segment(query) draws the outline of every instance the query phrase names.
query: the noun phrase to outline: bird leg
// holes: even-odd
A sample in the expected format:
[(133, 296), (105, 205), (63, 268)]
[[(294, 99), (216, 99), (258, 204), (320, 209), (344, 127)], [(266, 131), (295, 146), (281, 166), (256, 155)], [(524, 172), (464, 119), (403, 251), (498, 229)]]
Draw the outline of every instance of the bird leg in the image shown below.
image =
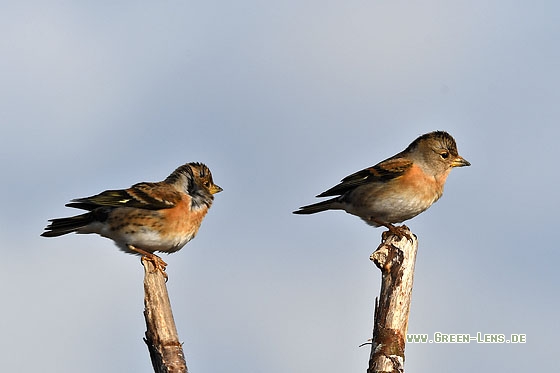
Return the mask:
[(165, 271), (167, 264), (163, 259), (153, 253), (141, 249), (129, 244), (127, 246), (130, 250), (138, 253), (142, 256), (141, 260), (146, 260), (151, 261), (155, 268), (160, 271), (164, 276), (167, 283), (168, 276)]
[(385, 241), (389, 233), (395, 235), (399, 237), (404, 237), (411, 241), (413, 240), (409, 228), (405, 225), (396, 226), (390, 223), (386, 223), (378, 220), (372, 217), (369, 219), (380, 226), (384, 226), (389, 230), (382, 233), (382, 237), (383, 241)]

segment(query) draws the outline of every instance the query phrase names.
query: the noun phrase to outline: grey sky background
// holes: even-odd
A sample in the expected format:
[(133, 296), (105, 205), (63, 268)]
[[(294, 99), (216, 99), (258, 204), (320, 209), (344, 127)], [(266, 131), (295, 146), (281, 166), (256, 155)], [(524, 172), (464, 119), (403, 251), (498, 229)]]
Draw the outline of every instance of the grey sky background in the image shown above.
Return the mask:
[(63, 205), (70, 200), (142, 181), (160, 181), (183, 162), (200, 161), (208, 165), (222, 188), (197, 237), (178, 253), (167, 257), (170, 295), (190, 372), (364, 372), (370, 347), (357, 347), (371, 337), (373, 302), (379, 291), (380, 271), (368, 260), (382, 233), (342, 211), (308, 216), (294, 216), (291, 212), (353, 172), (372, 165), (402, 150), (419, 135), (440, 128), (455, 136), (460, 152), (473, 166), (452, 171), (443, 198), (423, 214), (406, 223), (420, 237), (409, 333), (527, 333), (527, 344), (407, 344), (406, 371), (557, 371), (559, 249), (555, 235), (559, 207), (557, 162), (560, 109), (560, 28), (560, 6), (554, 1), (475, 1), (463, 2), (348, 1), (222, 2), (16, 2), (4, 5), (0, 17), (1, 194), (0, 237), (3, 253), (0, 355), (6, 372), (152, 372), (144, 342), (142, 271), (139, 259), (122, 253), (106, 238), (73, 235), (55, 239), (38, 237), (49, 219), (75, 213)]

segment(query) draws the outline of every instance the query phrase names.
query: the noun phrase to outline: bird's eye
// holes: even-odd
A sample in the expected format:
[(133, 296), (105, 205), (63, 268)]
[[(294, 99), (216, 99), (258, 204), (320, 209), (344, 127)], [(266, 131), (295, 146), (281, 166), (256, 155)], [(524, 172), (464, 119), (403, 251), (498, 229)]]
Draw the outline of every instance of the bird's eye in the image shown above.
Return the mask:
[(442, 158), (443, 159), (447, 159), (449, 156), (449, 152), (444, 152), (440, 153), (440, 155)]
[(205, 181), (204, 184), (205, 187), (208, 188), (210, 187), (210, 182), (209, 181)]

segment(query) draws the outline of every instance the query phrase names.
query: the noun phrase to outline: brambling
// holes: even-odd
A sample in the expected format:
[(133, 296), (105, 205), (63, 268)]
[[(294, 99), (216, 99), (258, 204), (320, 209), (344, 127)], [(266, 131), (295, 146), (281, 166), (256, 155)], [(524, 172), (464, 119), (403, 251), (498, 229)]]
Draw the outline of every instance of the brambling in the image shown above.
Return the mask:
[(80, 234), (96, 233), (102, 236), (113, 240), (120, 249), (130, 254), (139, 254), (152, 261), (163, 272), (167, 264), (153, 252), (172, 253), (178, 251), (196, 235), (203, 219), (213, 202), (214, 194), (220, 192), (222, 188), (214, 184), (211, 173), (207, 166), (201, 163), (188, 163), (179, 167), (162, 182), (143, 182), (122, 190), (108, 190), (91, 197), (74, 199), (65, 206), (87, 210), (84, 214), (66, 218), (52, 219), (41, 236), (54, 237), (74, 232)]
[(457, 167), (470, 166), (470, 163), (458, 154), (455, 140), (447, 132), (436, 131), (419, 136), (404, 151), (373, 166), (362, 170), (346, 177), (337, 185), (316, 196), (319, 197), (337, 196), (324, 201), (302, 207), (293, 214), (312, 214), (328, 210), (343, 210), (350, 214), (358, 216), (368, 224), (375, 227), (386, 226), (392, 234), (407, 235), (405, 226), (395, 227), (392, 223), (400, 223), (414, 217), (427, 209), (442, 196), (445, 182), (452, 168)]

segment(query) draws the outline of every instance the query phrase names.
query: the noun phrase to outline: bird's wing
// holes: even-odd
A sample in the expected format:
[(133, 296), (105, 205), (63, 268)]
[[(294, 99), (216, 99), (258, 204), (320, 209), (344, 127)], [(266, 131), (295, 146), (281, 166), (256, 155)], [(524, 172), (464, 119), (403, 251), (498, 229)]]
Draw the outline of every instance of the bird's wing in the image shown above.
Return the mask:
[(66, 205), (67, 206), (91, 211), (99, 207), (128, 207), (154, 210), (170, 208), (175, 206), (182, 198), (180, 193), (168, 184), (158, 183), (138, 183), (127, 189), (123, 190), (108, 190), (94, 196), (83, 198), (75, 199)]
[(413, 162), (408, 159), (400, 157), (393, 157), (381, 162), (374, 166), (361, 170), (342, 179), (341, 183), (318, 195), (317, 197), (324, 197), (341, 195), (361, 185), (374, 182), (386, 182), (401, 176), (408, 169), (412, 166)]

